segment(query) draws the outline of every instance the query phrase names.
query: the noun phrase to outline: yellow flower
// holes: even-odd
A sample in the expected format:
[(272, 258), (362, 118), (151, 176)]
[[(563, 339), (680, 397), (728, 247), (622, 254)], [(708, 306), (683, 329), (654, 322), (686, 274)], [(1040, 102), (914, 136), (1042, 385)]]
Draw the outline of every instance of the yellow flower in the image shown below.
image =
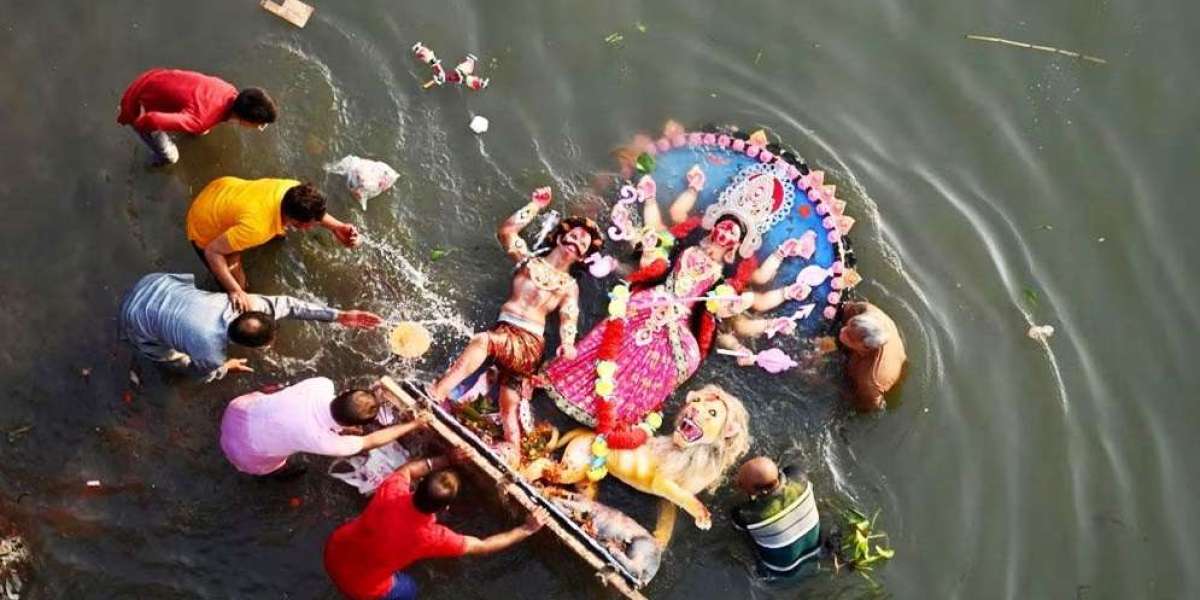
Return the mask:
[(612, 299), (617, 299), (624, 300), (630, 298), (630, 291), (628, 286), (624, 285), (619, 285), (614, 287), (610, 294)]
[(605, 379), (611, 379), (616, 372), (617, 366), (615, 362), (606, 360), (604, 361), (599, 361), (596, 365), (596, 372), (599, 377)]
[(654, 430), (659, 429), (663, 423), (663, 418), (661, 413), (655, 411), (646, 415), (645, 422)]
[(608, 471), (606, 467), (603, 467), (595, 469), (588, 469), (587, 474), (588, 479), (592, 482), (596, 482), (602, 479), (606, 476)]
[(598, 379), (595, 384), (595, 392), (600, 396), (606, 398), (612, 395), (614, 388), (614, 383), (610, 380)]
[(593, 442), (591, 449), (593, 456), (598, 457), (606, 457), (609, 453), (609, 447), (604, 439), (598, 437)]
[(608, 312), (610, 317), (617, 318), (623, 318), (626, 316), (627, 304), (625, 300), (611, 300), (608, 306)]

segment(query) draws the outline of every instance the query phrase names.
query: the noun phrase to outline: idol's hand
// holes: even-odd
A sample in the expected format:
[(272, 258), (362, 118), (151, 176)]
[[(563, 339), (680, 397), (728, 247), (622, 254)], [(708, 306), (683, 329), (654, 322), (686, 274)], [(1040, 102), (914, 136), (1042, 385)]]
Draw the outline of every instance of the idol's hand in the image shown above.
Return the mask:
[(577, 355), (577, 351), (574, 345), (560, 345), (557, 351), (557, 356), (565, 360), (574, 360)]
[(738, 356), (736, 361), (739, 366), (746, 367), (754, 366), (756, 362), (756, 357), (752, 354), (746, 356)]
[(797, 282), (785, 288), (785, 296), (790, 300), (801, 301), (808, 297), (812, 290), (809, 286), (803, 283)]
[(778, 248), (777, 251), (781, 258), (789, 258), (801, 255), (801, 240), (798, 238), (790, 238), (782, 243)]
[(706, 175), (700, 167), (699, 165), (693, 165), (693, 167), (687, 172), (686, 177), (688, 188), (698, 192), (702, 190), (706, 182)]
[(702, 530), (709, 530), (712, 525), (712, 519), (710, 511), (706, 508), (702, 508), (703, 513), (695, 518), (695, 525)]
[(552, 199), (552, 192), (550, 187), (541, 187), (534, 190), (531, 195), (531, 201), (537, 205), (539, 209), (543, 209), (551, 203)]
[(642, 201), (654, 201), (656, 197), (657, 186), (655, 180), (649, 175), (645, 175), (638, 181), (637, 188), (640, 193), (639, 200)]

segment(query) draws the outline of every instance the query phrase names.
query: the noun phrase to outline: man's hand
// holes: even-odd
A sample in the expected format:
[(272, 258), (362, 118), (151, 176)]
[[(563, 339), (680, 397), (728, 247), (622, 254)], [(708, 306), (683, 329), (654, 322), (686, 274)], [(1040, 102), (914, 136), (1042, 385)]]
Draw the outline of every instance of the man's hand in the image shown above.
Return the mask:
[(450, 461), (455, 464), (466, 464), (471, 462), (473, 454), (469, 448), (462, 446), (454, 446), (447, 456)]
[(255, 370), (248, 366), (248, 360), (246, 359), (233, 358), (227, 360), (223, 365), (223, 367), (227, 373), (236, 372), (252, 372)]
[(347, 223), (343, 223), (333, 229), (332, 232), (341, 244), (346, 247), (351, 248), (358, 246), (361, 242), (361, 238), (359, 232), (355, 226)]
[(347, 311), (340, 311), (337, 318), (337, 322), (343, 326), (368, 329), (374, 328), (380, 325), (383, 321), (382, 317), (370, 312), (358, 310), (351, 310)]
[(577, 355), (577, 351), (574, 345), (560, 345), (556, 353), (559, 358), (566, 360), (574, 360)]
[(239, 313), (249, 311), (251, 308), (251, 300), (249, 295), (242, 289), (238, 289), (233, 291), (228, 292), (228, 296), (234, 310)]
[(531, 201), (537, 205), (539, 209), (543, 209), (551, 203), (552, 197), (552, 192), (550, 187), (541, 187), (534, 190), (531, 195)]
[(545, 508), (540, 507), (529, 513), (525, 521), (520, 527), (523, 531), (529, 534), (535, 533), (543, 527), (549, 517)]

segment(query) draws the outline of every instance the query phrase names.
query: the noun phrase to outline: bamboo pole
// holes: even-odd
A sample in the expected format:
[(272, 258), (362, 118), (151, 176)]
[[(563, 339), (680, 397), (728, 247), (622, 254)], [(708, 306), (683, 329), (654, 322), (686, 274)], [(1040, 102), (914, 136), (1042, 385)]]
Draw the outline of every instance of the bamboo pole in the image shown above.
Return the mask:
[[(616, 569), (614, 564), (595, 549), (591, 548), (580, 540), (580, 536), (587, 537), (576, 524), (564, 515), (553, 504), (537, 495), (533, 488), (517, 476), (505, 465), (498, 463), (480, 451), (476, 441), (469, 440), (459, 433), (455, 427), (444, 420), (451, 418), (440, 410), (433, 410), (435, 418), (430, 421), (430, 428), (449, 444), (470, 450), (471, 463), (481, 472), (498, 484), (498, 489), (502, 490), (526, 510), (530, 511), (540, 507), (548, 508), (552, 518), (543, 526), (593, 569), (601, 583), (613, 589), (629, 600), (645, 600), (644, 596)], [(378, 391), (383, 399), (402, 410), (418, 410), (430, 408), (426, 399), (414, 397), (392, 378), (385, 376), (380, 379)], [(600, 548), (598, 543), (588, 538), (596, 548)]]
[(1058, 54), (1098, 64), (1107, 64), (1107, 60), (1073, 51), (1056, 48), (1051, 46), (1039, 45), (996, 37), (971, 34), (966, 34), (965, 38), (971, 40), (985, 42), (1002, 44), (1020, 48)]

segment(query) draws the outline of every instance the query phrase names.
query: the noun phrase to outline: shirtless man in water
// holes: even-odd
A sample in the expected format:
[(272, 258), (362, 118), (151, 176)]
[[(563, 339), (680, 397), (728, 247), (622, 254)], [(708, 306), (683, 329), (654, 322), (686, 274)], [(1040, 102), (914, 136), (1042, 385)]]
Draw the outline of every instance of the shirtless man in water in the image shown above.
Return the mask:
[(544, 257), (534, 256), (519, 234), (552, 199), (550, 187), (542, 187), (533, 192), (531, 201), (502, 223), (498, 230), (499, 243), (518, 266), (513, 278), (510, 296), (501, 308), (497, 324), (491, 330), (474, 335), (463, 352), (439, 381), (429, 391), (434, 400), (443, 400), (459, 384), (482, 366), (489, 356), (499, 369), (500, 407), (505, 441), (512, 451), (519, 451), (520, 431), (518, 409), (527, 378), (533, 375), (540, 364), (544, 348), (543, 336), (547, 315), (559, 311), (561, 341), (557, 354), (568, 359), (575, 358), (578, 314), (578, 286), (570, 273), (571, 268), (602, 248), (603, 238), (599, 227), (588, 218), (566, 217), (557, 226), (550, 238), (551, 251)]

